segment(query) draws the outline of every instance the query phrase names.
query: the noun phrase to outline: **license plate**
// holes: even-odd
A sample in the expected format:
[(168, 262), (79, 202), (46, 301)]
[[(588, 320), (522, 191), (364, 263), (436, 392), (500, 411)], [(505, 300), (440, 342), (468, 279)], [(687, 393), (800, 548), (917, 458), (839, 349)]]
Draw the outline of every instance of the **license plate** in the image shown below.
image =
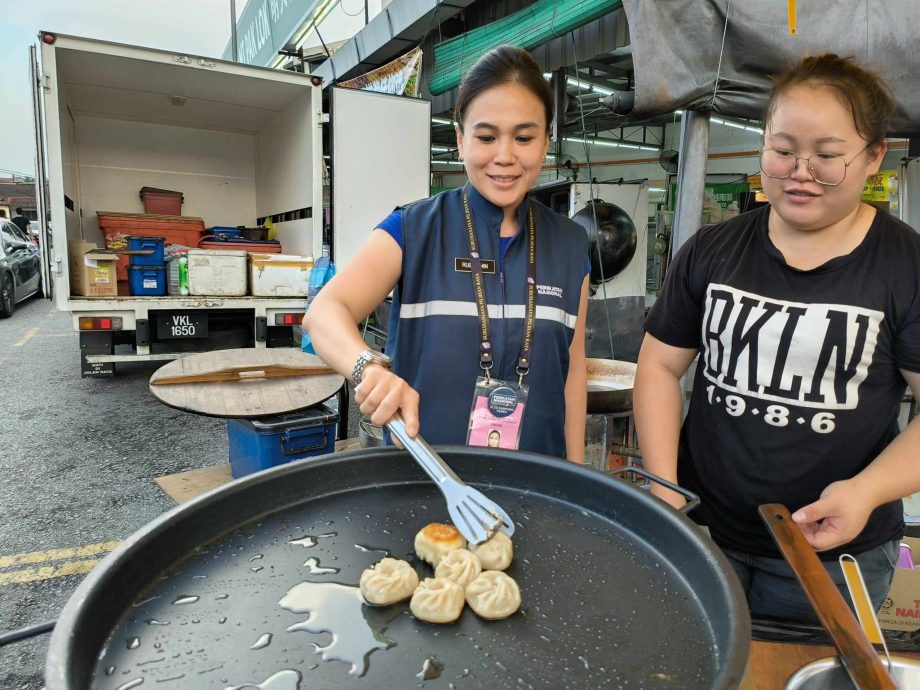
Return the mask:
[(208, 336), (208, 322), (207, 313), (202, 311), (185, 311), (181, 312), (169, 312), (157, 314), (157, 334), (159, 338), (167, 339), (180, 338), (202, 338)]

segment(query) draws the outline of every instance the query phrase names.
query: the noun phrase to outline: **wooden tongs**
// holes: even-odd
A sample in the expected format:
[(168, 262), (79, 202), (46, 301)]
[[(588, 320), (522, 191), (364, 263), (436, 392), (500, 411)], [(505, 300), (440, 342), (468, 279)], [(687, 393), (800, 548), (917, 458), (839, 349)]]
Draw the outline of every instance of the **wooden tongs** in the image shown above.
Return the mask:
[(170, 385), (200, 383), (245, 381), (304, 376), (314, 376), (332, 374), (337, 373), (332, 369), (325, 366), (298, 367), (274, 364), (268, 365), (247, 365), (228, 368), (211, 372), (168, 376), (164, 376), (150, 381), (150, 385)]
[(839, 654), (840, 661), (858, 690), (898, 690), (896, 686), (845, 600), (798, 525), (792, 519), (789, 511), (783, 504), (766, 504), (759, 507), (759, 512), (773, 538), (803, 589), (818, 618), (830, 637)]

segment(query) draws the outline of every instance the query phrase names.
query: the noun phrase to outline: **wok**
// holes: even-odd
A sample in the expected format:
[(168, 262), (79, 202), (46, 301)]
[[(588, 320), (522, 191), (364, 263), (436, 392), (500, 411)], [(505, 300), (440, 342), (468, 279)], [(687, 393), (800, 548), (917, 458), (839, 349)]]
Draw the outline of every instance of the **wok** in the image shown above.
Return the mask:
[(362, 571), (387, 553), (409, 559), (424, 577), (431, 570), (411, 556), (414, 533), (430, 521), (444, 521), (448, 513), (436, 488), (402, 450), (366, 450), (284, 465), (231, 483), (168, 512), (127, 539), (86, 577), (66, 604), (50, 643), (46, 668), (46, 690), (126, 690), (137, 687), (287, 690), (351, 687), (384, 688), (467, 688), (598, 688), (622, 686), (690, 690), (738, 687), (749, 648), (749, 619), (743, 593), (726, 560), (692, 522), (627, 482), (545, 456), (500, 450), (447, 448), (442, 455), (458, 474), (500, 503), (517, 521), (515, 560), (508, 572), (520, 583), (523, 603), (520, 611), (504, 621), (483, 621), (467, 609), (456, 624), (440, 626), (421, 623), (408, 614), (408, 606), (378, 607), (362, 606), (355, 587)]
[(572, 220), (584, 227), (589, 237), (589, 255), (591, 264), (590, 281), (594, 286), (612, 278), (620, 273), (629, 265), (635, 254), (637, 246), (637, 234), (635, 225), (627, 212), (616, 205), (600, 200), (592, 200), (581, 210), (573, 216)]
[(632, 409), (633, 386), (636, 368), (636, 363), (616, 360), (595, 358), (587, 358), (587, 373), (588, 395), (587, 409), (588, 413), (602, 413), (625, 412)]

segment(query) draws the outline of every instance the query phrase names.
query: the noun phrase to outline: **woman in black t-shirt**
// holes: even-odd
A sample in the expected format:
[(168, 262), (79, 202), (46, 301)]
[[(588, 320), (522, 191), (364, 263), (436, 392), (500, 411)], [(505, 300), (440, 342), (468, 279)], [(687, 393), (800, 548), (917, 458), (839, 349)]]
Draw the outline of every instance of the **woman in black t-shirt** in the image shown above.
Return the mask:
[[(881, 605), (890, 584), (903, 525), (901, 498), (920, 490), (920, 421), (915, 420), (898, 435), (897, 416), (905, 385), (920, 396), (920, 237), (910, 227), (860, 201), (866, 178), (877, 173), (886, 151), (885, 132), (895, 104), (886, 86), (875, 76), (838, 55), (808, 58), (777, 79), (766, 111), (764, 143), (760, 159), (763, 187), (771, 205), (699, 232), (677, 253), (661, 295), (648, 318), (635, 384), (634, 413), (647, 468), (702, 495), (702, 505), (691, 515), (705, 526), (729, 558), (744, 587), (753, 615), (814, 621), (814, 613), (756, 513), (758, 504), (784, 502), (842, 590), (845, 585), (836, 557), (847, 551), (858, 558), (875, 605)], [(700, 354), (687, 418), (681, 427), (681, 377)], [(677, 508), (685, 499), (662, 487), (652, 492)]]

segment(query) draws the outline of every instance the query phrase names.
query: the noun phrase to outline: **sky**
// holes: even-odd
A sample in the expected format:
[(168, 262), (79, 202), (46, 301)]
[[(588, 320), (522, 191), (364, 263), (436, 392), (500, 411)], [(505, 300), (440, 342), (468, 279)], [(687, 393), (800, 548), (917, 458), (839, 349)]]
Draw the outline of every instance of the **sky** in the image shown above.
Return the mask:
[[(41, 30), (213, 57), (221, 55), (229, 39), (230, 29), (230, 0), (0, 0), (0, 98), (0, 178), (12, 172), (34, 174), (34, 138), (31, 89), (29, 81), (29, 44), (37, 44), (37, 33)], [(339, 7), (321, 26), (326, 42), (340, 40), (353, 34), (361, 26), (342, 26), (346, 21)], [(236, 0), (237, 16), (242, 14), (247, 0)], [(350, 8), (357, 3), (348, 3)]]

